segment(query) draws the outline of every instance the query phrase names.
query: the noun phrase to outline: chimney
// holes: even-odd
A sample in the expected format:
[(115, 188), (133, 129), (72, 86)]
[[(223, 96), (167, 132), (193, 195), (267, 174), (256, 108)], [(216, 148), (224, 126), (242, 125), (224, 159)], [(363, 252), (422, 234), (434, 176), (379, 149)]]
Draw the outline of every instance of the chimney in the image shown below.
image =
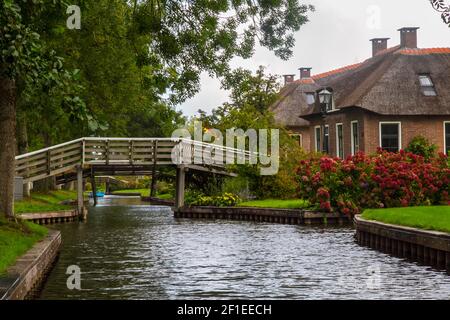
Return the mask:
[(303, 68), (299, 68), (300, 72), (300, 79), (311, 78), (311, 69), (313, 68), (301, 67)]
[(413, 49), (417, 48), (417, 31), (420, 27), (405, 27), (400, 29), (399, 28), (401, 40), (401, 48), (409, 48)]
[(387, 49), (387, 43), (390, 38), (375, 38), (370, 40), (372, 43), (372, 57), (374, 57), (380, 52)]
[(295, 75), (293, 74), (289, 74), (287, 75), (283, 75), (284, 79), (284, 85), (285, 85), (294, 81), (294, 79)]

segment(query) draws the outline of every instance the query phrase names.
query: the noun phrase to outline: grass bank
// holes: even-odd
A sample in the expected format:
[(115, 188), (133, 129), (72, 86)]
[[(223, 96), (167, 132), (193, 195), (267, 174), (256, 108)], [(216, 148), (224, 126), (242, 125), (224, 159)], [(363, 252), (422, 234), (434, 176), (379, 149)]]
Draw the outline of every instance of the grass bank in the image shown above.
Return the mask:
[[(150, 194), (150, 190), (148, 189), (126, 189), (122, 190), (119, 190), (112, 192), (116, 194), (127, 193), (139, 193), (142, 195), (140, 196), (148, 197)], [(173, 195), (169, 194), (157, 194), (157, 196), (156, 197), (161, 199), (168, 200), (173, 199)]]
[(390, 208), (384, 209), (369, 209), (364, 211), (362, 215), (363, 218), (369, 220), (374, 220), (390, 224), (393, 224), (411, 227), (429, 230), (441, 231), (450, 233), (450, 206), (425, 206), (421, 207)]
[(249, 201), (243, 202), (238, 204), (239, 207), (247, 207), (268, 208), (272, 208), (293, 209), (306, 208), (309, 206), (309, 202), (305, 200), (299, 199), (286, 200), (274, 199), (267, 199), (265, 200), (259, 200)]
[(77, 197), (76, 191), (60, 190), (52, 191), (48, 193), (32, 193), (31, 197), (23, 199), (22, 201), (16, 201), (14, 205), (14, 210), (16, 214), (28, 213), (43, 212), (60, 211), (65, 210), (69, 210), (73, 208), (72, 206), (68, 205), (61, 204), (62, 201), (75, 200)]
[(16, 259), (22, 255), (32, 247), (37, 242), (42, 239), (47, 235), (48, 231), (46, 228), (29, 222), (21, 222), (17, 223), (8, 221), (3, 218), (0, 218), (0, 275), (4, 274), (7, 268), (15, 263)]

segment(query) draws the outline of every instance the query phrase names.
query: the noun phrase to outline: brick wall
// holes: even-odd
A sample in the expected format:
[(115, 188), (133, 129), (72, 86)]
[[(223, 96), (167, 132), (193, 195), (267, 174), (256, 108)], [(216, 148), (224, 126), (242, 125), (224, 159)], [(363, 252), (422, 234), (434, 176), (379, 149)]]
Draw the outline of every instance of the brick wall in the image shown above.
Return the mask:
[(288, 127), (289, 132), (292, 134), (301, 134), (302, 136), (302, 144), (305, 151), (308, 152), (310, 151), (311, 139), (309, 127)]
[(375, 152), (377, 147), (380, 145), (379, 130), (379, 121), (396, 121), (401, 122), (402, 133), (401, 131), (402, 149), (406, 148), (411, 140), (417, 135), (421, 135), (427, 138), (432, 143), (438, 146), (437, 152), (444, 152), (444, 121), (450, 121), (450, 116), (382, 116), (366, 114), (365, 118), (366, 126), (366, 132), (367, 148), (366, 152)]
[[(350, 109), (344, 113), (342, 112), (330, 113), (325, 117), (325, 122), (330, 128), (329, 138), (330, 144), (330, 155), (335, 156), (337, 147), (336, 140), (336, 123), (343, 123), (344, 158), (351, 154), (351, 121), (358, 121), (360, 132), (360, 150), (369, 153), (374, 153), (380, 145), (379, 130), (379, 123), (385, 121), (390, 121), (401, 122), (401, 131), (402, 149), (406, 148), (412, 138), (418, 135), (423, 135), (432, 143), (437, 145), (439, 153), (444, 151), (444, 121), (450, 121), (450, 116), (382, 116), (356, 109)], [(323, 119), (319, 116), (310, 121), (311, 125), (308, 130), (310, 138), (309, 149), (315, 152), (315, 140), (314, 127), (324, 125)]]

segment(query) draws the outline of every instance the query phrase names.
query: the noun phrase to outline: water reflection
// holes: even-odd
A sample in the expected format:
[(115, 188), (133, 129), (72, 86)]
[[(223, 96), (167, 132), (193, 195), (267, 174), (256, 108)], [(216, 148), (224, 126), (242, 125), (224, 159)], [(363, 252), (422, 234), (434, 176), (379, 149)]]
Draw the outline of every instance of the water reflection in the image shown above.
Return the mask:
[[(258, 299), (421, 299), (450, 299), (450, 277), (443, 273), (355, 245), (353, 237), (355, 231), (350, 228), (319, 228), (247, 222), (174, 219), (170, 208), (144, 205), (136, 198), (104, 198), (98, 207), (90, 209), (88, 223), (59, 225), (63, 238), (62, 254), (41, 295), (42, 299)], [(80, 266), (82, 273), (82, 291), (69, 291), (66, 286), (66, 268), (74, 264)]]

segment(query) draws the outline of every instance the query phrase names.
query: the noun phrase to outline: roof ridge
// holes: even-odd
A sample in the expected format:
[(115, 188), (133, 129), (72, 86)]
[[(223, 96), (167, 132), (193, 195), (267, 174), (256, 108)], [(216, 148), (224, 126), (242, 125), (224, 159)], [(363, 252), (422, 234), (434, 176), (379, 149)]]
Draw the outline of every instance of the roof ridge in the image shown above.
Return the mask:
[(316, 80), (324, 78), (329, 76), (334, 75), (355, 69), (356, 68), (363, 64), (365, 62), (359, 62), (361, 63), (357, 63), (345, 66), (340, 68), (334, 69), (329, 71), (314, 75), (311, 78), (314, 80)]
[(435, 47), (431, 48), (403, 48), (395, 52), (395, 54), (410, 55), (418, 55), (439, 54), (450, 54), (450, 48), (448, 47)]

